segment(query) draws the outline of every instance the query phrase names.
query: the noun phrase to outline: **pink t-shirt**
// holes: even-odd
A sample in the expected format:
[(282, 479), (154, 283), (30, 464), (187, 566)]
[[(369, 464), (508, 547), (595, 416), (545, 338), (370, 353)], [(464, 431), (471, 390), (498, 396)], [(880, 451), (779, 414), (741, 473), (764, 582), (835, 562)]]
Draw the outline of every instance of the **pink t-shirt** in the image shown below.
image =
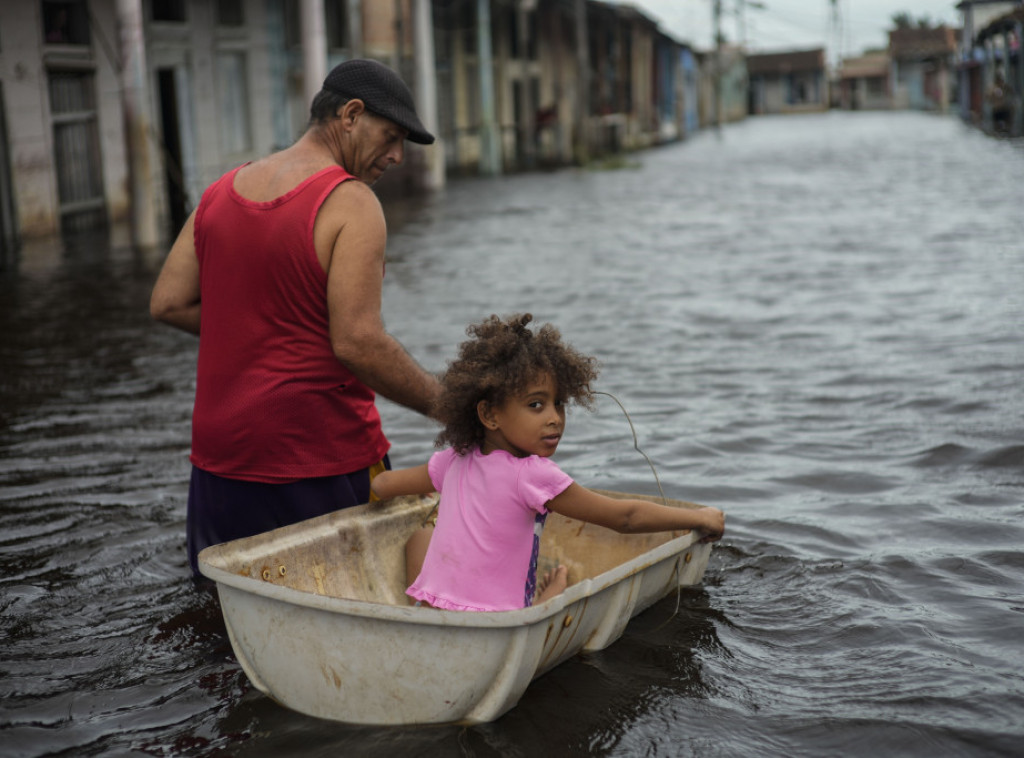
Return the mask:
[(452, 448), (433, 454), (427, 466), (431, 479), (441, 496), (437, 522), (420, 575), (407, 591), (408, 595), (442, 609), (488, 611), (520, 609), (531, 605), (536, 585), (536, 568), (541, 531), (548, 512), (545, 504), (569, 487), (573, 480), (548, 458), (533, 456), (518, 458), (500, 449), (485, 456), (477, 449), (460, 456)]

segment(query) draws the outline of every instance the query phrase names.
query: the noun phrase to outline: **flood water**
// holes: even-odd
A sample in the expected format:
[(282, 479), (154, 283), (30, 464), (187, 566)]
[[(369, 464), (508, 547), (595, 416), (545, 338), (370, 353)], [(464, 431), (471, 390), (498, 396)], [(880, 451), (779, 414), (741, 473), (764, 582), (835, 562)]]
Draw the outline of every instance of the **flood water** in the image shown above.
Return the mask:
[[(83, 247), (0, 274), (0, 753), (4, 755), (477, 756), (979, 756), (1020, 754), (1024, 733), (1024, 145), (987, 138), (950, 116), (838, 113), (752, 120), (633, 156), (620, 170), (578, 170), (453, 183), (435, 198), (386, 204), (391, 229), (384, 312), (389, 328), (427, 368), (442, 369), (469, 323), (494, 312), (530, 311), (603, 363), (599, 387), (623, 402), (669, 496), (721, 506), (727, 513), (728, 534), (714, 549), (703, 586), (662, 601), (634, 620), (618, 642), (598, 654), (569, 661), (533, 683), (518, 706), (494, 723), (470, 727), (365, 728), (318, 720), (289, 711), (252, 689), (231, 653), (215, 599), (188, 579), (183, 534), (196, 342), (148, 319), (148, 296), (158, 266), (122, 248)], [(584, 485), (655, 494), (658, 489), (617, 405), (602, 396), (594, 413), (574, 412), (556, 460)], [(432, 450), (433, 425), (388, 403), (381, 404), (396, 466), (421, 463)]]

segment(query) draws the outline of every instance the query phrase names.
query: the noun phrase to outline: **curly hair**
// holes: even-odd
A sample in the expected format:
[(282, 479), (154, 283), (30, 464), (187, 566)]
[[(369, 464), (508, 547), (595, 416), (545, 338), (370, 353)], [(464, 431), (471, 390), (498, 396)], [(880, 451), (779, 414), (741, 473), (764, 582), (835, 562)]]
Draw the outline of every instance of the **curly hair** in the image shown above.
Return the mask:
[(533, 318), (529, 313), (512, 315), (502, 319), (495, 315), (467, 328), (467, 334), (474, 338), (461, 343), (457, 358), (450, 362), (442, 380), (442, 392), (435, 408), (435, 415), (444, 425), (436, 440), (438, 446), (451, 445), (460, 455), (484, 442), (484, 428), (477, 414), (478, 403), (483, 400), (492, 405), (501, 405), (508, 398), (526, 390), (529, 383), (539, 375), (549, 373), (553, 377), (559, 398), (587, 408), (592, 407), (593, 393), (590, 386), (597, 376), (598, 366), (595, 358), (584, 355), (562, 341), (560, 332), (549, 323), (532, 332), (526, 327)]

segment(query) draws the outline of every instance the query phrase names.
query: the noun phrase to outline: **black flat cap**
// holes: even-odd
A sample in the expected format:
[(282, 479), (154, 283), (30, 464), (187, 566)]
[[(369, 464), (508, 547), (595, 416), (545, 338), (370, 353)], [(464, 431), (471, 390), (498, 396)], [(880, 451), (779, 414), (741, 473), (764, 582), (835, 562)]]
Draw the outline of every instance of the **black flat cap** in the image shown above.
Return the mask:
[(340, 64), (333, 68), (324, 80), (323, 89), (350, 99), (360, 99), (370, 111), (391, 121), (407, 130), (409, 140), (419, 144), (432, 144), (436, 138), (426, 130), (416, 113), (412, 94), (407, 86), (393, 70), (376, 61), (368, 59), (354, 59)]

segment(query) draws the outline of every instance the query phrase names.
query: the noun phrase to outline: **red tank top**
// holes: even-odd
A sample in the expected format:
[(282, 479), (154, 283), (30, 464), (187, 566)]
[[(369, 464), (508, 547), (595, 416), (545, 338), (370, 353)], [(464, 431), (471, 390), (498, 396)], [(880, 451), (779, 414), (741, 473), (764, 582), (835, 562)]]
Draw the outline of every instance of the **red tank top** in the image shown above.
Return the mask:
[(349, 473), (379, 462), (389, 449), (374, 401), (375, 394), (334, 357), (329, 337), (326, 275), (317, 258), (312, 238), (316, 214), (329, 193), (352, 176), (339, 166), (321, 170), (275, 201), (256, 202), (245, 199), (232, 188), (237, 168), (222, 177), (205, 191), (195, 217), (195, 245), (200, 271), (201, 327), (193, 424), (191, 461), (201, 469), (230, 478), (272, 483)]

